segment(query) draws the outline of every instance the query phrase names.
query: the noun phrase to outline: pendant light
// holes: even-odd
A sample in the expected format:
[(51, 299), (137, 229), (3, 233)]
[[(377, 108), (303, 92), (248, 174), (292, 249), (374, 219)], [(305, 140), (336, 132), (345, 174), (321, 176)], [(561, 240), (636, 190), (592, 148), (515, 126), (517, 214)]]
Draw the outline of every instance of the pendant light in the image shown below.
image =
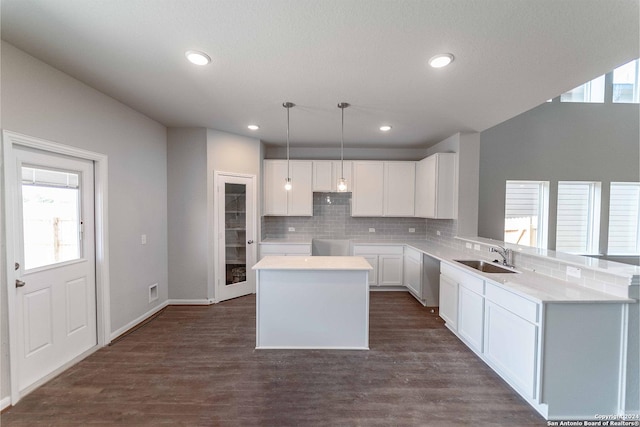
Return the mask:
[(351, 105), (345, 102), (342, 102), (337, 105), (341, 110), (341, 174), (337, 184), (337, 192), (347, 192), (347, 183), (344, 177), (344, 109), (349, 107)]
[(283, 102), (283, 107), (287, 109), (287, 132), (286, 136), (287, 150), (287, 178), (286, 176), (284, 187), (286, 191), (290, 191), (292, 189), (292, 185), (290, 175), (290, 170), (289, 165), (290, 155), (289, 132), (289, 111), (293, 106), (294, 108), (295, 104), (290, 102)]

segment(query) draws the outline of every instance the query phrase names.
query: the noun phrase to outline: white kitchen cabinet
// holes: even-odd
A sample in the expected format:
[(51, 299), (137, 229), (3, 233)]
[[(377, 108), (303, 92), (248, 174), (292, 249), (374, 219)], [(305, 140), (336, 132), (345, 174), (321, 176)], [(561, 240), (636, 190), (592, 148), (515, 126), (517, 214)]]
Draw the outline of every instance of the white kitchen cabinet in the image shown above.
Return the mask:
[(337, 191), (332, 184), (333, 182), (333, 162), (329, 160), (324, 160), (320, 161), (313, 161), (313, 192), (326, 192)]
[(404, 285), (412, 294), (419, 301), (424, 304), (422, 285), (422, 253), (411, 248), (405, 247), (403, 273), (404, 281)]
[[(322, 160), (313, 161), (313, 192), (337, 192), (337, 186), (340, 178), (344, 177), (347, 184), (347, 192), (351, 192), (352, 184), (352, 175), (351, 171), (352, 165), (352, 161), (345, 161), (343, 167), (340, 161)], [(342, 176), (343, 172), (344, 167), (344, 176)]]
[(352, 209), (351, 216), (380, 217), (384, 215), (384, 163), (377, 161), (355, 161), (353, 164)]
[(456, 153), (437, 153), (417, 162), (416, 166), (415, 213), (416, 217), (443, 219), (456, 219)]
[[(308, 161), (294, 160), (289, 162), (289, 175), (287, 172), (287, 160), (265, 160), (263, 164), (264, 166), (264, 196), (263, 215), (286, 216), (313, 216), (312, 162)], [(292, 189), (288, 191), (284, 189), (284, 183), (288, 175), (291, 179), (292, 183)]]
[(384, 216), (399, 217), (413, 217), (415, 213), (415, 162), (384, 162)]
[(403, 246), (385, 245), (354, 245), (354, 256), (362, 256), (371, 264), (374, 270), (369, 276), (370, 285), (375, 286), (394, 287), (403, 286)]
[(538, 327), (503, 307), (487, 299), (486, 306), (484, 341), (484, 355), (487, 361), (501, 373), (508, 377), (509, 381), (527, 397), (533, 400), (536, 392), (536, 370), (538, 338)]
[(311, 256), (312, 252), (311, 243), (262, 243), (259, 245), (260, 249), (260, 259), (267, 255), (274, 256)]
[(439, 315), (445, 322), (448, 328), (455, 332), (457, 329), (458, 307), (458, 286), (457, 282), (441, 273), (440, 278), (439, 309)]
[(457, 330), (459, 335), (466, 341), (470, 348), (478, 353), (482, 352), (483, 340), (484, 310), (484, 299), (483, 295), (476, 292), (463, 283), (459, 283), (458, 304), (458, 321)]

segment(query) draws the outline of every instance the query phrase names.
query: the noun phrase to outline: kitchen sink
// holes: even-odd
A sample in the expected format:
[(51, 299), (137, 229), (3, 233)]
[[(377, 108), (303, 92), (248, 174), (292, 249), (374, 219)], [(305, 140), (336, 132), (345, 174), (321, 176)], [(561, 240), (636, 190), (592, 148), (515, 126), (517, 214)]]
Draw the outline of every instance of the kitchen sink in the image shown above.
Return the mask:
[(453, 260), (457, 262), (485, 273), (518, 273), (517, 271), (504, 267), (503, 267), (491, 262), (479, 260)]

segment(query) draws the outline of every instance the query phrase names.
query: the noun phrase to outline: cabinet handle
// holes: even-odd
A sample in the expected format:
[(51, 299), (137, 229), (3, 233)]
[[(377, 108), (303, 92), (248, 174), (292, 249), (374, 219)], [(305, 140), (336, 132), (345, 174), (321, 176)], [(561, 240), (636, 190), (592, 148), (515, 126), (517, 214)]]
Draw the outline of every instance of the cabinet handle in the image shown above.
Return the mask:
[(250, 240), (246, 243), (251, 244), (255, 243), (254, 242), (253, 240)]
[(15, 284), (16, 288), (24, 287), (26, 284), (25, 282), (18, 279), (16, 279)]

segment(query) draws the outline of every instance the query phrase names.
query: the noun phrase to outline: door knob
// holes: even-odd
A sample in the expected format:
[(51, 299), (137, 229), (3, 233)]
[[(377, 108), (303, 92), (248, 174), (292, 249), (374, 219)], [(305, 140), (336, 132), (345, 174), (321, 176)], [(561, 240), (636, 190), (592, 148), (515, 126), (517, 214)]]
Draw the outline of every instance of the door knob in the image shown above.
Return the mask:
[(15, 284), (16, 288), (24, 287), (26, 283), (25, 282), (18, 279), (16, 279)]
[(254, 242), (253, 240), (250, 240), (246, 243), (251, 244), (255, 243)]

